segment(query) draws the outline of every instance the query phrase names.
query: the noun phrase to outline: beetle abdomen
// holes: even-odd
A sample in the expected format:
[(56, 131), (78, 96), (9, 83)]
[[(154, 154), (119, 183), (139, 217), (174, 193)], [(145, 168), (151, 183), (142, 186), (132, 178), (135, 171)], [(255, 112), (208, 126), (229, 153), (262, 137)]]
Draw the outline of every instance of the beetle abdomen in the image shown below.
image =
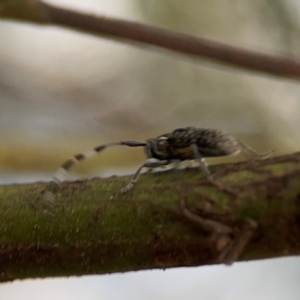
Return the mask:
[(232, 136), (223, 132), (224, 131), (213, 129), (200, 128), (192, 127), (183, 128), (177, 129), (171, 133), (168, 139), (168, 142), (174, 154), (186, 159), (193, 159), (192, 152), (188, 149), (192, 144), (196, 144), (201, 155), (205, 157), (227, 156), (228, 155), (236, 154), (241, 151), (239, 142)]

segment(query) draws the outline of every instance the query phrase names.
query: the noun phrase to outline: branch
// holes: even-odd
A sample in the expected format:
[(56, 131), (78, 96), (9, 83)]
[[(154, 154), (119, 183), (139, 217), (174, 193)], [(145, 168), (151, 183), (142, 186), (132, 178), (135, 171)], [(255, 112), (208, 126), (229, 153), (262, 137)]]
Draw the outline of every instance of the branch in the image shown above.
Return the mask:
[(300, 61), (282, 56), (269, 54), (243, 48), (219, 42), (169, 30), (139, 23), (106, 17), (98, 15), (94, 15), (67, 9), (59, 8), (41, 1), (33, 0), (16, 0), (12, 1), (0, 0), (0, 17), (39, 23), (39, 24), (60, 26), (93, 35), (137, 44), (141, 46), (149, 45), (197, 58), (208, 59), (216, 62), (243, 69), (296, 80), (300, 80)]
[[(232, 228), (237, 236), (245, 218), (253, 220), (258, 224), (258, 228), (239, 260), (250, 260), (300, 254), (300, 187), (299, 183), (300, 167), (300, 153), (273, 158), (265, 161), (253, 161), (217, 166), (211, 168), (218, 184), (207, 184), (200, 173), (192, 169), (188, 171), (175, 171), (144, 175), (132, 192), (124, 195), (117, 192), (130, 178), (118, 177), (64, 183), (57, 194), (53, 206), (48, 207), (40, 192), (47, 186), (43, 183), (24, 185), (0, 186), (0, 281), (28, 278), (112, 273), (146, 269), (204, 265), (218, 263), (219, 252), (212, 243), (212, 237), (185, 216), (190, 215), (194, 218), (211, 219), (213, 224), (222, 222), (226, 228)], [(184, 198), (185, 208), (180, 207)], [(211, 210), (204, 209), (209, 203)]]

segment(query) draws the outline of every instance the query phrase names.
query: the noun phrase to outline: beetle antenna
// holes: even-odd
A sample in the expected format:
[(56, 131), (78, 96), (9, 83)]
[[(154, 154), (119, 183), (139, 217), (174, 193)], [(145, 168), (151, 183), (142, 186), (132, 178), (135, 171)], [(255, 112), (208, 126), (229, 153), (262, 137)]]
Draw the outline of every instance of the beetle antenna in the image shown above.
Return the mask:
[(94, 147), (93, 149), (82, 153), (74, 155), (72, 158), (64, 162), (58, 170), (54, 173), (53, 180), (55, 183), (59, 184), (63, 181), (68, 177), (69, 170), (75, 165), (80, 162), (88, 158), (95, 156), (104, 150), (110, 147), (117, 146), (121, 145), (131, 147), (145, 147), (147, 143), (143, 142), (135, 141), (128, 140), (130, 141), (123, 141), (112, 143), (102, 145)]

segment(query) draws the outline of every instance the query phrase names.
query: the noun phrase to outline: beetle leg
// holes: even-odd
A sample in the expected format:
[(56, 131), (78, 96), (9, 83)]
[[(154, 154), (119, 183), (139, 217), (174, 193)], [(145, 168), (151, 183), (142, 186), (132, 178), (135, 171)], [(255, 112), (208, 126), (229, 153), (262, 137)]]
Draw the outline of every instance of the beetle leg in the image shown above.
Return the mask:
[(142, 169), (146, 168), (151, 169), (159, 167), (168, 165), (173, 162), (171, 161), (173, 160), (161, 160), (154, 158), (150, 158), (146, 160), (144, 164), (139, 167), (131, 181), (119, 191), (122, 193), (124, 193), (128, 191), (133, 188), (133, 187), (139, 179)]
[(269, 157), (270, 155), (270, 154), (274, 152), (274, 150), (271, 150), (267, 152), (263, 153), (258, 153), (253, 149), (251, 147), (244, 143), (239, 140), (238, 140), (241, 150), (242, 154), (248, 158), (251, 159), (263, 160)]
[(194, 157), (199, 163), (200, 170), (203, 172), (207, 180), (212, 181), (212, 177), (209, 170), (208, 166), (204, 158), (200, 153), (196, 144), (192, 144), (190, 147), (190, 148), (193, 153)]

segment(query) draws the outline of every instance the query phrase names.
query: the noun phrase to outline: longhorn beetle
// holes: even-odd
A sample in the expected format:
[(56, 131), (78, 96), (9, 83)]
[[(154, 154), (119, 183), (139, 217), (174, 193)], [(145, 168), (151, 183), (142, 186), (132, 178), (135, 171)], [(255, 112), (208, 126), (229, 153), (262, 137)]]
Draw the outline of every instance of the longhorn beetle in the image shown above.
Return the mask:
[(54, 176), (54, 180), (58, 185), (66, 178), (70, 169), (77, 163), (97, 154), (110, 147), (121, 145), (131, 147), (144, 147), (147, 160), (137, 170), (131, 181), (121, 189), (121, 192), (126, 192), (133, 188), (138, 179), (142, 169), (146, 168), (151, 169), (172, 164), (173, 163), (177, 164), (182, 161), (189, 160), (197, 160), (199, 164), (199, 168), (204, 174), (207, 180), (213, 180), (205, 160), (206, 157), (214, 157), (234, 155), (242, 153), (249, 158), (254, 158), (263, 159), (267, 158), (272, 151), (260, 154), (236, 138), (220, 130), (203, 128), (189, 127), (177, 129), (170, 133), (160, 135), (155, 138), (151, 138), (143, 142), (130, 140), (111, 143), (98, 146), (92, 150), (79, 154), (68, 160), (57, 170)]

